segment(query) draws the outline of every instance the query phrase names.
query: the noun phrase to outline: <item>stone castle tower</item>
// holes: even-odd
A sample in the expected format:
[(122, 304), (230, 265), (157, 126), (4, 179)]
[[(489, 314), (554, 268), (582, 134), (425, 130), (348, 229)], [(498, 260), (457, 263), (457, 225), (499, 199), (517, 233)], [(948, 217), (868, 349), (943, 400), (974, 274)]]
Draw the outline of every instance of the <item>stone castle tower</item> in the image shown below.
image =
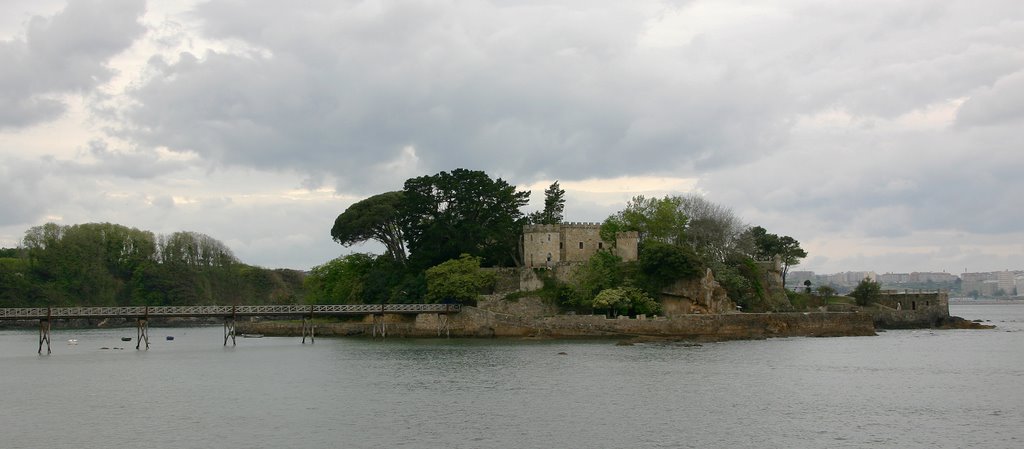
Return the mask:
[(638, 257), (638, 234), (634, 232), (617, 233), (615, 242), (602, 242), (599, 232), (600, 223), (589, 223), (567, 222), (554, 225), (524, 225), (523, 245), (525, 266), (529, 268), (549, 266), (567, 263), (583, 263), (600, 250), (609, 250), (626, 261), (635, 261)]

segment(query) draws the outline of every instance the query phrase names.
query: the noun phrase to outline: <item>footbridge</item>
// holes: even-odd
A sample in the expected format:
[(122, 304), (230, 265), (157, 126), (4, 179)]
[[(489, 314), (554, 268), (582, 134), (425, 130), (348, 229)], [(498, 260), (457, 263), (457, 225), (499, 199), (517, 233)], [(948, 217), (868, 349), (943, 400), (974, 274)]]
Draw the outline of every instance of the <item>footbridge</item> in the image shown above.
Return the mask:
[(314, 317), (369, 315), (373, 317), (373, 336), (386, 336), (385, 314), (411, 315), (428, 313), (438, 315), (438, 334), (448, 333), (448, 315), (460, 312), (460, 306), (456, 304), (367, 304), (363, 305), (263, 305), (241, 306), (144, 306), (125, 307), (0, 308), (0, 320), (39, 320), (39, 354), (42, 354), (43, 343), (50, 355), (51, 321), (62, 319), (115, 318), (135, 320), (137, 329), (136, 349), (149, 348), (148, 323), (150, 318), (189, 317), (214, 317), (224, 319), (224, 346), (230, 340), (235, 346), (235, 320), (241, 317), (294, 317), (302, 319), (302, 344), (309, 338), (311, 344), (315, 342), (315, 332)]

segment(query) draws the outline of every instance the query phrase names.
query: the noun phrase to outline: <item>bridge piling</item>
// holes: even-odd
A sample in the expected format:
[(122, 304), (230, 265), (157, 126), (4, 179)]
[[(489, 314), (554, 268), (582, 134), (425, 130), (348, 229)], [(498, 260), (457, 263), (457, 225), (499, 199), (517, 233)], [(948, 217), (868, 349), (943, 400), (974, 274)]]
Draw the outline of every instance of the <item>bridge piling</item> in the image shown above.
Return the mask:
[(450, 338), (450, 325), (449, 316), (446, 314), (437, 313), (437, 335), (441, 336), (443, 331), (444, 335), (445, 333), (446, 338)]
[(305, 344), (307, 335), (309, 336), (311, 345), (315, 343), (315, 325), (313, 322), (312, 317), (303, 317), (302, 322), (302, 344)]
[(236, 345), (235, 322), (234, 317), (226, 317), (224, 323), (224, 346), (226, 346), (229, 336), (234, 347)]
[(51, 322), (49, 318), (40, 320), (39, 348), (38, 353), (40, 356), (42, 353), (42, 346), (44, 341), (46, 342), (47, 352), (48, 356), (51, 354), (50, 339)]
[(137, 344), (136, 349), (139, 350), (142, 344), (143, 340), (145, 341), (145, 349), (148, 350), (149, 348), (148, 325), (148, 318), (137, 318), (137, 339), (136, 337)]
[(375, 338), (379, 335), (382, 338), (386, 338), (386, 327), (385, 316), (382, 314), (372, 314), (372, 337)]

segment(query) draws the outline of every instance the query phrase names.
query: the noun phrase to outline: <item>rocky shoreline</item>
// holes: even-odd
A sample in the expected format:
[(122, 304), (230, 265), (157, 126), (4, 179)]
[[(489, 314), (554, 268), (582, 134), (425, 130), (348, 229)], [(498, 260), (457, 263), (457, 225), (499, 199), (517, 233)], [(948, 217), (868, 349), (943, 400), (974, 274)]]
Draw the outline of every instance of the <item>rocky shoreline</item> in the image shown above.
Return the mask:
[[(429, 314), (411, 316), (385, 315), (383, 328), (370, 317), (356, 321), (319, 321), (316, 325), (317, 336), (378, 336), (382, 330), (390, 337), (435, 337), (439, 336), (483, 338), (498, 337), (529, 338), (629, 338), (675, 339), (699, 342), (805, 336), (826, 337), (875, 335), (872, 316), (862, 313), (751, 313), (697, 314), (667, 317), (620, 317), (613, 319), (600, 315), (573, 315), (555, 314), (538, 299), (524, 298), (515, 303), (482, 301), (479, 307), (463, 307), (462, 312), (448, 316)], [(248, 321), (236, 323), (237, 332), (279, 336), (297, 336), (302, 334), (302, 324), (294, 321)]]

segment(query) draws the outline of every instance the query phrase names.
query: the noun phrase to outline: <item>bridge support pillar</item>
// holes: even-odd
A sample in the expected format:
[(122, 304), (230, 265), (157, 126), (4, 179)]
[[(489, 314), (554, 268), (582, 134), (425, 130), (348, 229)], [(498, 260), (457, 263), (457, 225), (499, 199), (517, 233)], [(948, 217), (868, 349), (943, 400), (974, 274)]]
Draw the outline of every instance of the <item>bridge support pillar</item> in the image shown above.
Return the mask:
[(443, 332), (446, 337), (450, 338), (450, 322), (448, 314), (442, 314), (438, 313), (437, 316), (437, 335), (441, 336)]
[(42, 353), (43, 342), (45, 341), (48, 355), (51, 354), (50, 338), (51, 322), (49, 319), (40, 319), (39, 347), (38, 354)]
[(373, 321), (372, 326), (372, 337), (376, 338), (378, 335), (383, 338), (386, 338), (386, 327), (385, 316), (382, 314), (375, 314), (371, 316)]
[(148, 325), (148, 319), (142, 318), (137, 319), (137, 344), (136, 349), (139, 350), (144, 340), (145, 342), (145, 349), (149, 350)]
[(302, 324), (302, 344), (305, 344), (307, 335), (309, 336), (311, 344), (315, 343), (315, 325), (311, 317), (303, 317)]
[(235, 321), (235, 317), (226, 317), (224, 324), (224, 345), (225, 347), (229, 338), (230, 338), (234, 347), (236, 344)]

